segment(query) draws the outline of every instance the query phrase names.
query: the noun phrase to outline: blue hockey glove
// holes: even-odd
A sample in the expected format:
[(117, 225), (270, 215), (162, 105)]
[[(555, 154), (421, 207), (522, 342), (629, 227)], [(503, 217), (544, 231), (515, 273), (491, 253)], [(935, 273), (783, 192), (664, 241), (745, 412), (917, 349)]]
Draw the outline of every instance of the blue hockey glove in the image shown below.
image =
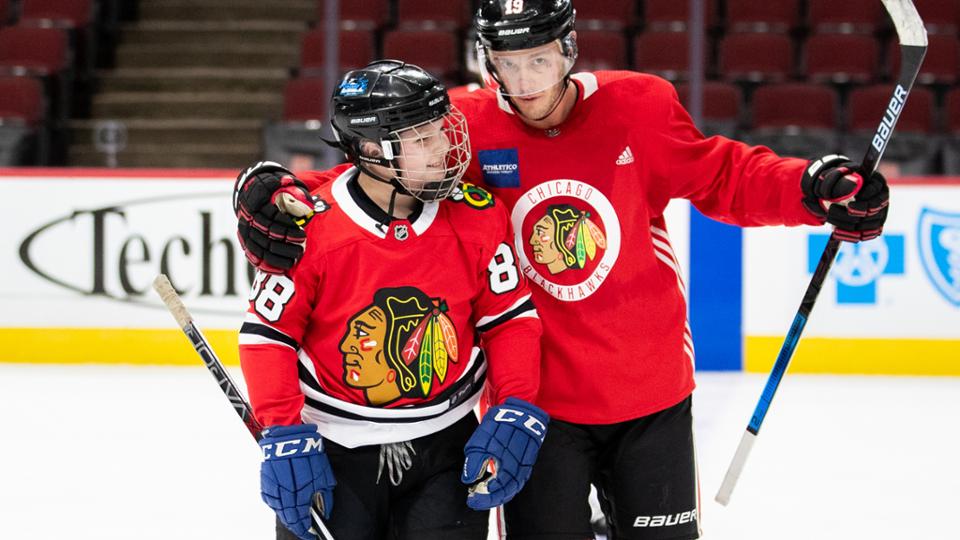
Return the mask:
[(261, 468), (261, 491), (264, 502), (274, 510), (282, 523), (298, 537), (304, 540), (314, 540), (315, 536), (310, 532), (311, 524), (310, 508), (317, 494), (318, 504), (325, 517), (329, 517), (333, 502), (333, 489), (336, 484), (327, 456), (323, 451), (323, 442), (315, 425), (301, 424), (290, 426), (277, 426), (266, 429), (260, 443), (264, 456)]
[[(468, 441), (465, 448), (466, 457), (461, 477), (462, 483), (471, 484), (467, 501), (468, 506), (476, 510), (485, 510), (506, 503), (518, 493), (529, 478), (539, 450), (545, 436), (549, 417), (544, 411), (525, 401), (509, 397), (505, 403), (488, 410), (480, 424)], [(487, 470), (490, 461), (494, 467), (494, 474), (488, 474)]]

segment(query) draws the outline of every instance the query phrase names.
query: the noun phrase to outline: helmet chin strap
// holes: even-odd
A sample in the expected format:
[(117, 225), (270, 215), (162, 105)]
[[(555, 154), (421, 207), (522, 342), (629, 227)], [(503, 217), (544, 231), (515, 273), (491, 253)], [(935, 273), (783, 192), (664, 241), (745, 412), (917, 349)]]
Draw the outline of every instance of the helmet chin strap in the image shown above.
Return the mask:
[[(397, 195), (413, 196), (399, 181), (397, 177), (385, 178), (375, 173), (371, 170), (363, 165), (363, 161), (358, 159), (356, 164), (360, 171), (373, 179), (388, 185), (392, 187), (388, 208), (386, 213), (390, 219), (397, 219), (394, 213)], [(385, 227), (389, 226), (389, 222), (377, 224), (382, 232)], [(394, 160), (390, 160), (391, 168), (396, 169), (397, 168)]]

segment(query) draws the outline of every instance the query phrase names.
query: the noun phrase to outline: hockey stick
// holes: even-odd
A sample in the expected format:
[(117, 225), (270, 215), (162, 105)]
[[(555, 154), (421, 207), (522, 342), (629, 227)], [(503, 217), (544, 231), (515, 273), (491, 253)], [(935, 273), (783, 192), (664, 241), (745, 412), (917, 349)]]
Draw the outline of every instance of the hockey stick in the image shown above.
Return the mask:
[[(250, 406), (198, 327), (166, 275), (160, 274), (154, 280), (153, 287), (160, 297), (210, 372), (254, 439), (259, 442), (262, 438), (263, 427), (256, 419)], [(317, 505), (322, 507), (322, 499), (315, 497), (315, 504), (311, 506), (311, 517), (314, 533), (327, 540), (333, 540), (333, 537), (325, 525), (321, 516), (316, 510)]]
[[(748, 425), (743, 435), (715, 498), (718, 503), (727, 505), (780, 383), (785, 374), (794, 352), (826, 277), (840, 247), (840, 240), (832, 233), (809, 284)], [(869, 177), (877, 167), (918, 73), (927, 47), (927, 38), (923, 23), (911, 0), (881, 0), (894, 24), (900, 42), (901, 66), (899, 77), (891, 99), (862, 162), (862, 174)]]

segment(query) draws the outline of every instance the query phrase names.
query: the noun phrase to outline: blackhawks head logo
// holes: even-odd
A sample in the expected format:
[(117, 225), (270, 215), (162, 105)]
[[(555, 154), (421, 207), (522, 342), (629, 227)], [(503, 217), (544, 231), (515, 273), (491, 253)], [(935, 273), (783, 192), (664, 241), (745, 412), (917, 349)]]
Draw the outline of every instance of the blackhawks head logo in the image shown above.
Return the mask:
[(446, 378), (448, 362), (458, 362), (457, 331), (446, 313), (447, 305), (442, 299), (432, 298), (414, 287), (382, 288), (376, 292), (372, 303), (350, 319), (339, 347), (343, 357), (344, 367), (343, 380), (348, 386), (363, 389), (368, 403), (376, 406), (388, 404), (402, 397), (420, 398), (429, 396), (435, 379), (442, 384)]
[(532, 186), (518, 197), (511, 212), (511, 222), (516, 233), (515, 246), (522, 271), (533, 285), (560, 301), (573, 302), (584, 300), (599, 290), (613, 270), (619, 256), (621, 245), (621, 233), (618, 215), (610, 201), (598, 187), (573, 179), (551, 179)]
[(555, 275), (568, 269), (583, 269), (587, 262), (596, 258), (598, 250), (606, 249), (606, 239), (599, 227), (591, 221), (589, 212), (582, 211), (570, 204), (555, 204), (547, 207), (546, 214), (535, 223), (528, 242), (532, 247), (534, 262), (544, 265), (550, 273)]

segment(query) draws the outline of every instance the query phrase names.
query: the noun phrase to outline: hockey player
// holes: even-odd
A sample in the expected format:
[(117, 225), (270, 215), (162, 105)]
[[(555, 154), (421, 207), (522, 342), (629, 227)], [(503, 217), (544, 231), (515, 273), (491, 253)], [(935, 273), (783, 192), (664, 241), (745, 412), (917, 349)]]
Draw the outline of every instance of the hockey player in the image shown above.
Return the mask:
[[(353, 163), (301, 177), (322, 187), (311, 195), (291, 173), (275, 163), (260, 163), (241, 173), (236, 186), (240, 202), (285, 198), (294, 213), (314, 214), (304, 228), (305, 251), (299, 265), (287, 274), (258, 273), (250, 295), (250, 308), (240, 334), (241, 363), (257, 419), (265, 425), (261, 476), (262, 498), (278, 515), (278, 539), (311, 538), (310, 506), (314, 501), (323, 512), (327, 529), (336, 539), (487, 539), (487, 510), (511, 499), (528, 478), (550, 419), (532, 403), (538, 391), (541, 326), (512, 244), (512, 230), (505, 207), (485, 191), (460, 181), (471, 157), (465, 123), (438, 80), (416, 67), (388, 59), (345, 74), (332, 100), (332, 122), (339, 144)], [(486, 382), (491, 408), (479, 424), (472, 413)], [(277, 228), (258, 230), (246, 232), (261, 239), (281, 231)], [(491, 461), (497, 473), (486, 474)]]
[[(693, 388), (694, 354), (683, 284), (662, 213), (671, 198), (684, 198), (713, 219), (741, 226), (832, 224), (840, 238), (855, 242), (879, 236), (886, 218), (889, 192), (881, 174), (859, 175), (858, 164), (836, 154), (811, 161), (777, 157), (772, 151), (719, 137), (704, 138), (683, 108), (672, 86), (658, 77), (630, 72), (572, 73), (577, 51), (571, 0), (482, 0), (475, 21), (481, 65), (487, 72), (489, 87), (460, 97), (455, 103), (468, 119), (474, 156), (467, 174), (510, 207), (520, 268), (533, 284), (533, 297), (544, 323), (542, 380), (537, 402), (553, 419), (532, 476), (521, 493), (505, 506), (508, 539), (592, 539), (588, 498), (590, 484), (595, 484), (614, 539), (690, 539), (699, 537), (699, 498), (694, 455), (690, 398)], [(257, 242), (250, 257), (288, 268), (299, 257), (295, 244), (278, 239)], [(289, 231), (289, 219), (253, 205), (242, 220)]]

